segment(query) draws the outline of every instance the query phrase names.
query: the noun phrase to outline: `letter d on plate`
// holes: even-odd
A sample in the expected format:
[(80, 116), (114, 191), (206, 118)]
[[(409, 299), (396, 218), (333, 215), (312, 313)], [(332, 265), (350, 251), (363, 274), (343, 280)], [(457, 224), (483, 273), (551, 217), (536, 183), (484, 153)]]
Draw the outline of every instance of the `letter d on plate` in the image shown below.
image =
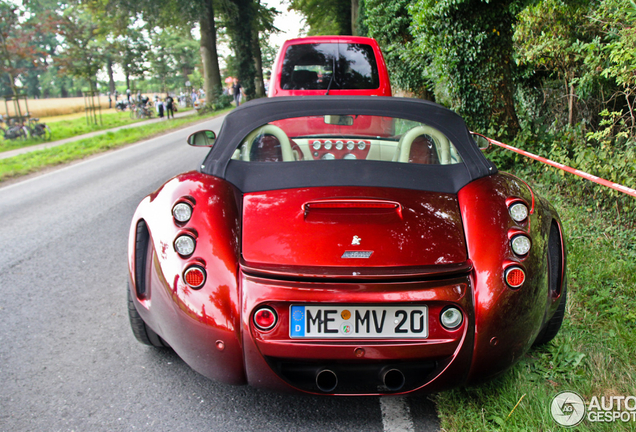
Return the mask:
[(290, 337), (305, 337), (305, 306), (291, 306), (290, 317)]

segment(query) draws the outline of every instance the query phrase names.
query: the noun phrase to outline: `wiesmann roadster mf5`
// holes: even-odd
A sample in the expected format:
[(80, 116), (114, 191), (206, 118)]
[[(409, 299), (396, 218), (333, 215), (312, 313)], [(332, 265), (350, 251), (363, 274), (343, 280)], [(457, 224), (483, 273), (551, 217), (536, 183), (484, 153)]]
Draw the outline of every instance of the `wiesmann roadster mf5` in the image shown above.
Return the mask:
[(212, 147), (199, 170), (178, 175), (142, 201), (134, 215), (129, 236), (129, 311), (132, 330), (139, 341), (156, 347), (169, 346), (193, 369), (214, 380), (276, 390), (335, 395), (395, 394), (438, 391), (491, 378), (513, 365), (534, 345), (550, 341), (561, 327), (566, 301), (565, 250), (561, 223), (555, 209), (520, 179), (500, 171), (482, 155), (479, 144), (488, 140), (471, 134), (461, 118), (445, 108), (421, 100), (384, 97), (283, 97), (249, 102), (228, 114), (218, 135), (211, 131), (199, 131), (188, 138), (190, 145)]

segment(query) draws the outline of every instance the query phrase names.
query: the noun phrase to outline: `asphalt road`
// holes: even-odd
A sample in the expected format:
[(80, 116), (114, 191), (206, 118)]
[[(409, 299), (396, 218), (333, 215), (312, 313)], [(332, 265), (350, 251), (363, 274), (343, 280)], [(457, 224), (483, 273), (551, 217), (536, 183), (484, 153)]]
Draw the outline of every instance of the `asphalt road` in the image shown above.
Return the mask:
[(0, 385), (0, 431), (310, 431), (426, 431), (439, 429), (433, 405), (426, 397), (402, 398), (334, 398), (275, 394), (247, 387), (235, 387), (211, 381), (193, 371), (171, 351), (154, 349), (137, 343), (130, 330), (126, 308), (126, 252), (129, 223), (139, 201), (175, 174), (198, 168), (207, 150), (188, 147), (184, 140), (191, 131), (206, 128), (219, 131), (221, 118), (102, 155), (67, 167), (0, 188)]

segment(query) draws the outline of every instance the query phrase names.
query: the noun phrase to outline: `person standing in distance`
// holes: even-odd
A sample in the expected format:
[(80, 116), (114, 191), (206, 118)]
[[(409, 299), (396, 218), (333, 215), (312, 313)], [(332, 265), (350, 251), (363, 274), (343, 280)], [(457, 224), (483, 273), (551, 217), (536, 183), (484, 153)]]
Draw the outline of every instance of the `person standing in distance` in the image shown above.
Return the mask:
[(167, 118), (170, 119), (172, 115), (173, 120), (174, 118), (174, 99), (168, 94), (165, 100), (165, 105)]
[(240, 103), (241, 97), (242, 94), (244, 97), (244, 93), (241, 85), (236, 77), (234, 78), (233, 79), (233, 84), (232, 88), (234, 100), (236, 104), (236, 107), (238, 107)]

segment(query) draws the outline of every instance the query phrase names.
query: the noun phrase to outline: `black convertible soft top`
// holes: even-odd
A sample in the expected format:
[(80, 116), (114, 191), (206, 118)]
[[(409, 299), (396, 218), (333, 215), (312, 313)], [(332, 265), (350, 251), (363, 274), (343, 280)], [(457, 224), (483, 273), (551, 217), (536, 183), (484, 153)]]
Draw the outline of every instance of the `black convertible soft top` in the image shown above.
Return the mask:
[[(295, 96), (291, 97), (265, 98), (251, 101), (234, 110), (226, 116), (215, 144), (201, 166), (201, 172), (228, 180), (244, 193), (280, 189), (326, 186), (364, 186), (400, 188), (448, 193), (457, 193), (463, 186), (476, 179), (497, 173), (496, 167), (486, 159), (473, 140), (462, 118), (453, 112), (432, 102), (409, 98), (362, 96)], [(243, 139), (255, 129), (269, 122), (286, 118), (323, 115), (368, 115), (394, 117), (425, 123), (438, 129), (450, 139), (463, 159), (463, 163), (448, 165), (429, 165), (360, 160), (324, 160), (308, 163), (303, 161), (278, 163), (264, 162), (247, 162), (230, 159)]]

